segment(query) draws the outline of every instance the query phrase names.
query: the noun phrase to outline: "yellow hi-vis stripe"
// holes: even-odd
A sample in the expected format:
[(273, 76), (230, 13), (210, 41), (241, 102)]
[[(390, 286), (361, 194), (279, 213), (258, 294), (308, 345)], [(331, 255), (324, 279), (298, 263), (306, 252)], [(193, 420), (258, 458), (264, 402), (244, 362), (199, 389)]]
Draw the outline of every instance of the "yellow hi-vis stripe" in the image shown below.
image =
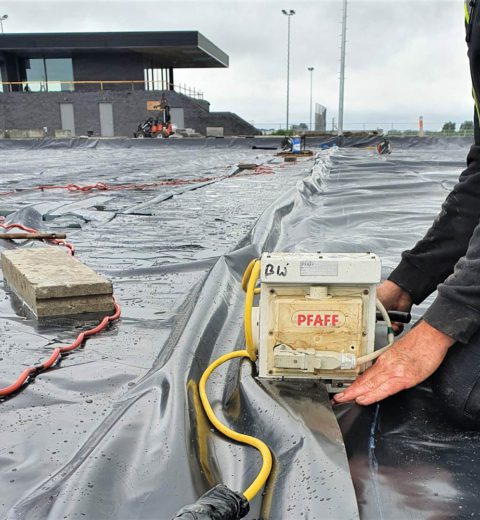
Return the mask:
[(467, 6), (467, 2), (465, 0), (464, 5), (465, 18), (467, 25), (470, 21), (470, 14)]
[(477, 111), (477, 116), (480, 122), (480, 108), (477, 95), (476, 94), (475, 89), (476, 88), (472, 87), (472, 95), (475, 103), (476, 113)]

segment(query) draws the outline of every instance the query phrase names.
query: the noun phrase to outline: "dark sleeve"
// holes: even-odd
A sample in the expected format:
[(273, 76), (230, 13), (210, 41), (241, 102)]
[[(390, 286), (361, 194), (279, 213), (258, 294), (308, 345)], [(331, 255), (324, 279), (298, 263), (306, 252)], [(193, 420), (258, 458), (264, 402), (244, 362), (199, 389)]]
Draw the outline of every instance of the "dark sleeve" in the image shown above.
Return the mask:
[[(443, 204), (440, 212), (423, 239), (418, 242), (413, 249), (403, 253), (401, 262), (388, 278), (411, 294), (414, 303), (419, 304), (435, 290), (438, 284), (444, 281), (453, 271), (455, 265), (461, 257), (465, 255), (470, 240), (480, 218), (480, 146), (473, 145), (467, 157), (467, 168), (461, 175), (458, 182)], [(480, 248), (475, 251), (480, 254)], [(480, 287), (477, 288), (480, 296)]]
[(471, 239), (465, 256), (458, 261), (452, 274), (447, 278), (443, 284), (439, 285), (437, 298), (424, 315), (424, 320), (434, 327), (460, 342), (467, 343), (471, 337), (480, 327), (480, 223), (475, 229)]

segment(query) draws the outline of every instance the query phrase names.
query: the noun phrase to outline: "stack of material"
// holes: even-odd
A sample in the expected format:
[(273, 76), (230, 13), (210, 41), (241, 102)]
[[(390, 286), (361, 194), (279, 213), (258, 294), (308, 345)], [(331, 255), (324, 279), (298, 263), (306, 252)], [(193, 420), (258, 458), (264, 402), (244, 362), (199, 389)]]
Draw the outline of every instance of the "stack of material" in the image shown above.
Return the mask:
[(41, 248), (6, 251), (1, 254), (1, 262), (4, 278), (12, 290), (37, 317), (46, 317), (72, 315), (84, 313), (105, 313), (113, 311), (113, 290), (111, 282), (93, 271), (76, 259), (68, 255), (64, 251), (57, 248)]

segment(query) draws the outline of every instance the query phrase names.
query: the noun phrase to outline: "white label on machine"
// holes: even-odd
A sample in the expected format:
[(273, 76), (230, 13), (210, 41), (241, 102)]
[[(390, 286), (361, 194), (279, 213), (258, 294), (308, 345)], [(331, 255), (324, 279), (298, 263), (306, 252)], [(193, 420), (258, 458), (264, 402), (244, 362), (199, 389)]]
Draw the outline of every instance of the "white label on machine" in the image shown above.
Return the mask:
[(324, 261), (320, 262), (310, 261), (300, 261), (300, 276), (338, 276), (338, 262), (332, 261)]

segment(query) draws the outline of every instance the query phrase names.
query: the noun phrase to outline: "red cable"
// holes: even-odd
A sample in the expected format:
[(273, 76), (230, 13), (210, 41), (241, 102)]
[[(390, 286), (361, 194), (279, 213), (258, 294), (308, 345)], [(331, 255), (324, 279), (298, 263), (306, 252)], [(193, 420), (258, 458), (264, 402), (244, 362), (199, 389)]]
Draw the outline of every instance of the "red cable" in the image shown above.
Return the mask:
[(93, 190), (106, 191), (115, 191), (133, 189), (145, 189), (166, 186), (179, 186), (207, 182), (214, 180), (223, 180), (227, 176), (223, 176), (219, 177), (205, 177), (193, 179), (173, 179), (149, 183), (137, 183), (113, 185), (109, 185), (105, 183), (99, 182), (95, 184), (82, 186), (74, 184), (62, 185), (41, 185), (34, 188), (41, 191), (59, 189), (65, 189), (73, 193), (76, 192), (89, 192)]
[(0, 398), (10, 395), (18, 391), (31, 376), (35, 376), (44, 371), (50, 368), (65, 354), (67, 354), (81, 346), (85, 342), (88, 337), (98, 333), (104, 329), (109, 323), (117, 320), (121, 314), (121, 310), (119, 304), (114, 300), (115, 313), (113, 315), (104, 317), (100, 323), (95, 327), (82, 332), (78, 335), (75, 341), (67, 346), (55, 348), (52, 354), (47, 360), (36, 366), (25, 369), (17, 379), (15, 382), (8, 386), (0, 389)]
[(80, 191), (91, 191), (92, 189), (103, 190), (107, 190), (110, 188), (104, 183), (98, 182), (98, 183), (92, 186), (86, 186), (82, 187), (74, 184), (70, 184), (65, 187), (71, 192)]
[[(43, 191), (48, 190), (65, 189), (72, 193), (81, 192), (86, 193), (94, 190), (103, 191), (114, 191), (134, 189), (152, 189), (157, 187), (170, 186), (180, 186), (192, 184), (223, 180), (229, 177), (228, 175), (214, 177), (206, 177), (191, 179), (172, 179), (150, 183), (138, 183), (111, 185), (101, 182), (94, 184), (81, 186), (76, 184), (58, 185), (42, 185), (34, 187), (31, 189)], [(260, 166), (256, 168), (255, 173), (241, 174), (240, 175), (266, 174), (273, 173), (272, 169), (268, 166)], [(0, 192), (0, 196), (12, 195), (19, 191), (15, 190), (14, 191)]]

